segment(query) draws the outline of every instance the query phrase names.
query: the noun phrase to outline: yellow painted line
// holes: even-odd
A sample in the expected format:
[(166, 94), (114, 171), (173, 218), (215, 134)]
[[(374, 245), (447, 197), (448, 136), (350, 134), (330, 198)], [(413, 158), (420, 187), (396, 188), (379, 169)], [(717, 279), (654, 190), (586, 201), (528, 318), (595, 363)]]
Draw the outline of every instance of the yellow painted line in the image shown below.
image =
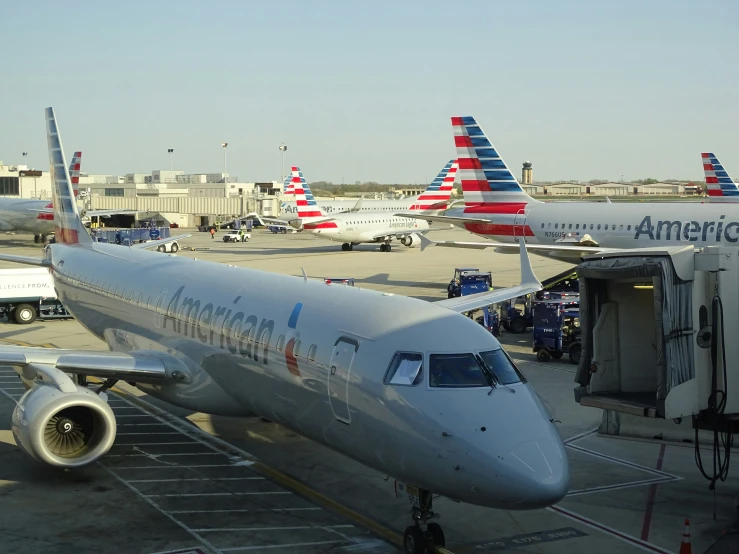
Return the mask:
[(2, 338), (0, 341), (10, 344), (20, 346), (31, 347), (35, 346), (30, 343), (13, 339)]

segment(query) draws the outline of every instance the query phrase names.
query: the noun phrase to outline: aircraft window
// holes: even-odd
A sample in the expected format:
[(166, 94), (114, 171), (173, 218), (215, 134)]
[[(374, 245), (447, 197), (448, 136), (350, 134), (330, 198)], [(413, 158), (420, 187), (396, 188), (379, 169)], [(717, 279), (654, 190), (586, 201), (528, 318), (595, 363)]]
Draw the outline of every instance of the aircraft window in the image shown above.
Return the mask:
[(298, 338), (294, 343), (292, 352), (293, 356), (297, 358), (299, 356), (299, 352), (301, 344), (300, 338), (299, 340)]
[(522, 373), (518, 369), (505, 351), (502, 348), (494, 350), (481, 352), (480, 357), (484, 363), (492, 372), (500, 384), (506, 385), (521, 382), (526, 380)]
[(284, 335), (280, 335), (278, 338), (276, 345), (276, 348), (278, 352), (282, 352), (283, 351), (284, 341)]
[(446, 387), (451, 388), (474, 387), (491, 386), (475, 356), (471, 353), (464, 354), (430, 354), (429, 371), (430, 387)]
[(574, 228), (579, 229), (579, 224), (576, 224), (576, 227)]
[(597, 230), (600, 230), (601, 229), (601, 225), (599, 223), (597, 226)]
[(572, 229), (572, 224), (570, 223), (568, 227), (568, 229)]
[(623, 225), (620, 225), (619, 227), (619, 231), (623, 231)]
[(543, 222), (541, 225), (542, 230), (544, 228), (545, 226), (545, 225)]
[(631, 229), (631, 225), (627, 225), (627, 231), (630, 231)]
[(554, 228), (557, 229), (558, 229), (558, 225), (556, 222)]
[(548, 223), (547, 226), (547, 228), (551, 229), (551, 223)]
[(388, 369), (384, 382), (385, 384), (404, 385), (409, 385), (414, 386), (421, 382), (423, 375), (423, 355), (419, 353), (403, 352), (397, 352), (394, 356)]
[(313, 344), (314, 345), (311, 345), (308, 351), (308, 355), (307, 356), (308, 360), (313, 361), (315, 360), (316, 351), (317, 349), (317, 345)]
[(593, 230), (594, 225), (592, 224), (590, 224), (590, 230)]

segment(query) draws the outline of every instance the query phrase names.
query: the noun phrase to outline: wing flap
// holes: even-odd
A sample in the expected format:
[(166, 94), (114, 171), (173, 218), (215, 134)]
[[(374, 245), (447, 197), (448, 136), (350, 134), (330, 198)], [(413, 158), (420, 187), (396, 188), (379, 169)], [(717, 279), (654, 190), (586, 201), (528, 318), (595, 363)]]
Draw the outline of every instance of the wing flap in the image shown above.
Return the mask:
[[(580, 262), (585, 256), (615, 250), (610, 248), (570, 245), (560, 245), (532, 244), (526, 243), (526, 249), (538, 255), (570, 261)], [(513, 243), (503, 243), (492, 241), (482, 242), (440, 241), (436, 242), (422, 236), (421, 239), (421, 249), (424, 250), (429, 246), (433, 246), (474, 249), (483, 249), (494, 248), (496, 252), (503, 253), (513, 253), (520, 248), (518, 245)]]
[(183, 363), (166, 353), (141, 351), (129, 353), (98, 351), (88, 351), (50, 348), (14, 346), (0, 346), (0, 365), (9, 365), (25, 379), (29, 381), (42, 377), (44, 365), (68, 373), (138, 382), (160, 383), (166, 381), (189, 382), (189, 374)]

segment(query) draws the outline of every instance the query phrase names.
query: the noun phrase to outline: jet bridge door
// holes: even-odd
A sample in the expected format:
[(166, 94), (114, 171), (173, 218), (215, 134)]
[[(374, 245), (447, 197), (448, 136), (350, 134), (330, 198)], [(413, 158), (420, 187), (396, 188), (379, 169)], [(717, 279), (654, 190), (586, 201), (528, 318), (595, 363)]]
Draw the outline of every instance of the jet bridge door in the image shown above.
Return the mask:
[(339, 421), (349, 425), (351, 421), (349, 392), (349, 383), (352, 365), (359, 343), (354, 339), (342, 335), (336, 342), (331, 358), (327, 377), (329, 402), (334, 417)]
[(620, 391), (620, 373), (618, 331), (618, 305), (614, 302), (607, 302), (602, 305), (596, 324), (593, 329), (593, 361), (596, 365), (597, 369), (591, 378), (590, 389), (592, 393), (612, 391)]

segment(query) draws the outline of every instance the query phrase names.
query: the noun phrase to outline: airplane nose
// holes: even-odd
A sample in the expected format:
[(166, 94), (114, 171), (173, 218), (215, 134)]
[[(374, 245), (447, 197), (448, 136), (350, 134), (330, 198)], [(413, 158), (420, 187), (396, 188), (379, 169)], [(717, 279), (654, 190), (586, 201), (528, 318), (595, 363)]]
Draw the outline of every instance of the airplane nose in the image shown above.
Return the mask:
[(564, 445), (559, 441), (548, 439), (538, 439), (519, 444), (512, 449), (506, 457), (508, 464), (520, 477), (520, 500), (514, 502), (513, 509), (530, 509), (543, 508), (557, 503), (565, 496), (569, 488), (570, 480), (569, 467)]

